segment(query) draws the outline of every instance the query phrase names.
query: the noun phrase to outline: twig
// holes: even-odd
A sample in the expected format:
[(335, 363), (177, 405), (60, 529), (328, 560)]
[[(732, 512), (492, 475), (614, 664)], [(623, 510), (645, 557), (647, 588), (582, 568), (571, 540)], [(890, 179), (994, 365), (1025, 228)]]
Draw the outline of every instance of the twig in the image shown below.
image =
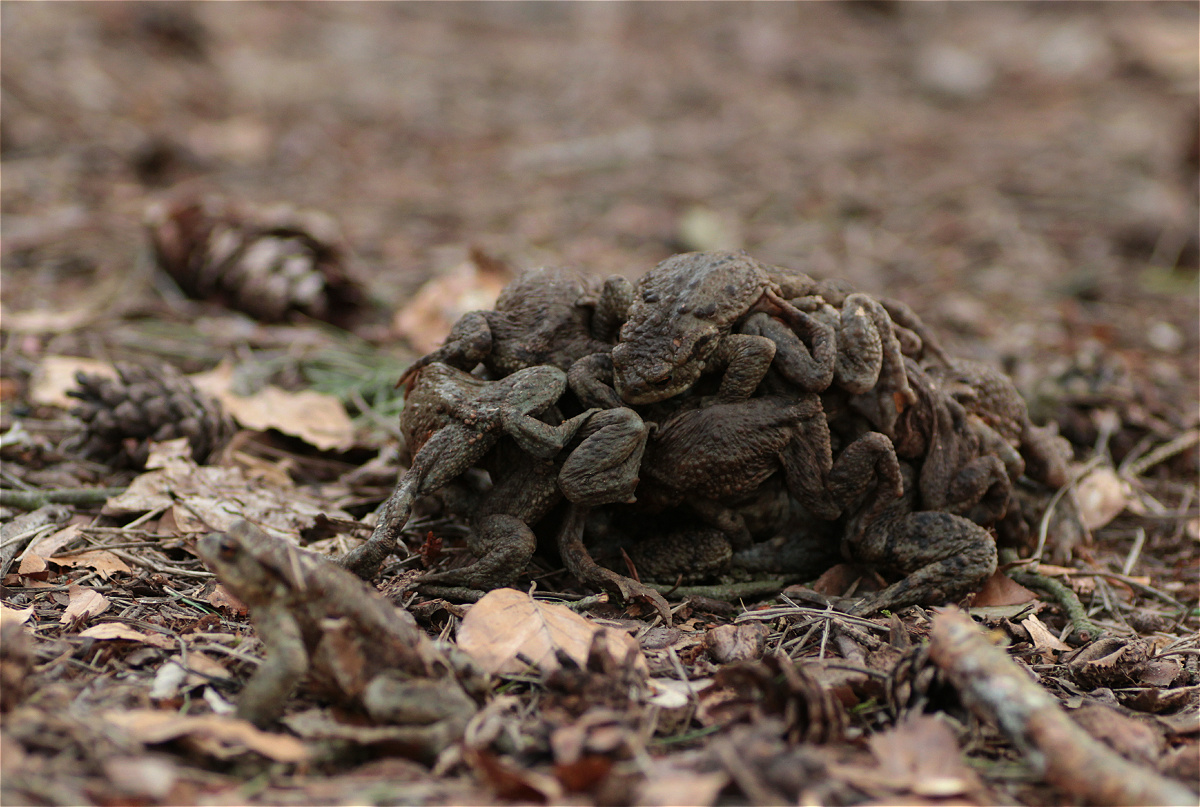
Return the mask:
[(1138, 560), (1146, 539), (1146, 533), (1144, 528), (1139, 527), (1136, 532), (1135, 541), (1122, 567), (1122, 574), (1129, 575)]
[(1124, 462), (1119, 470), (1120, 475), (1130, 478), (1136, 478), (1140, 476), (1151, 467), (1170, 458), (1200, 442), (1200, 429), (1193, 429), (1149, 452), (1137, 460)]
[(1181, 784), (1129, 761), (1092, 737), (1063, 711), (1059, 702), (1034, 680), (1001, 648), (991, 643), (974, 623), (958, 609), (950, 606), (934, 618), (930, 636), (930, 657), (945, 673), (975, 716), (997, 725), (1011, 740), (1026, 751), (1029, 764), (1050, 783), (1068, 793), (1069, 800), (1108, 805), (1195, 804), (1198, 796)]
[(156, 572), (198, 579), (209, 579), (215, 576), (210, 572), (200, 572), (164, 564), (117, 549), (111, 550), (114, 555), (129, 562), (149, 569)]
[(1074, 488), (1084, 476), (1104, 461), (1104, 456), (1095, 456), (1082, 466), (1063, 487), (1055, 492), (1042, 515), (1039, 525), (1037, 546), (1031, 556), (1031, 560), (1040, 561), (1047, 541), (1050, 521), (1054, 510), (1061, 498)]
[(719, 585), (678, 586), (664, 584), (644, 583), (649, 587), (665, 595), (675, 598), (686, 598), (690, 596), (698, 596), (727, 601), (777, 594), (784, 588), (799, 579), (794, 577), (777, 578)]
[(27, 510), (34, 510), (49, 504), (90, 505), (106, 503), (109, 499), (124, 492), (127, 488), (77, 488), (71, 489), (20, 491), (0, 488), (0, 506), (16, 507)]
[(1031, 570), (1012, 569), (1007, 575), (1016, 582), (1029, 588), (1036, 588), (1050, 595), (1058, 605), (1064, 609), (1070, 621), (1073, 633), (1085, 642), (1102, 635), (1105, 631), (1088, 617), (1085, 609), (1078, 597), (1070, 587), (1059, 581)]

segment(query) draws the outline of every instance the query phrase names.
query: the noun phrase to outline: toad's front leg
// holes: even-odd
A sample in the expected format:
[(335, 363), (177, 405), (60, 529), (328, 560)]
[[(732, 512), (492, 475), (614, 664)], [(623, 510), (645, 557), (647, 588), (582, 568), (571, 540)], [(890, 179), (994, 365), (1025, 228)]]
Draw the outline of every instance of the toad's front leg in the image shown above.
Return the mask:
[(239, 695), (237, 703), (237, 716), (261, 727), (269, 725), (281, 716), (288, 700), (296, 690), (309, 666), (309, 657), (299, 624), (283, 602), (273, 603), (253, 614), (253, 621), (257, 635), (266, 648), (266, 657)]
[(402, 475), (392, 493), (379, 511), (377, 524), (369, 540), (337, 560), (337, 564), (366, 580), (372, 579), (387, 556), (396, 549), (416, 498), (438, 490), (459, 476), (481, 459), (496, 442), (499, 430), (486, 428), (481, 430), (466, 427), (458, 423), (452, 423), (436, 431), (416, 454), (409, 469)]
[(484, 311), (473, 311), (465, 314), (455, 323), (442, 346), (413, 362), (401, 375), (398, 385), (406, 385), (415, 378), (418, 371), (431, 363), (438, 362), (469, 372), (491, 353), (493, 341), (492, 333)]

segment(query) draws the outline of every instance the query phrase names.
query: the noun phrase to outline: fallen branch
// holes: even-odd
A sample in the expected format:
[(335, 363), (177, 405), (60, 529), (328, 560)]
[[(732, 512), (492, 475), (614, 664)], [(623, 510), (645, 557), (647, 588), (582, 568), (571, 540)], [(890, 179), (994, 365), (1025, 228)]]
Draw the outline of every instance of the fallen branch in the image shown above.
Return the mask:
[(682, 599), (691, 596), (699, 596), (719, 600), (735, 602), (740, 599), (758, 597), (776, 594), (799, 579), (794, 576), (789, 576), (727, 584), (680, 586), (666, 584), (644, 583), (665, 596)]
[(1089, 735), (1064, 712), (1057, 700), (1028, 676), (1003, 649), (991, 643), (971, 619), (955, 608), (948, 608), (934, 617), (930, 638), (930, 656), (958, 690), (966, 705), (980, 718), (1000, 727), (1009, 738), (1026, 752), (1029, 763), (1050, 782), (1074, 798), (1101, 805), (1196, 805), (1197, 795), (1179, 783), (1133, 763)]
[(34, 510), (49, 504), (90, 505), (106, 503), (109, 499), (124, 492), (126, 488), (73, 488), (69, 489), (20, 491), (9, 489), (0, 489), (0, 506), (16, 507), (27, 510)]

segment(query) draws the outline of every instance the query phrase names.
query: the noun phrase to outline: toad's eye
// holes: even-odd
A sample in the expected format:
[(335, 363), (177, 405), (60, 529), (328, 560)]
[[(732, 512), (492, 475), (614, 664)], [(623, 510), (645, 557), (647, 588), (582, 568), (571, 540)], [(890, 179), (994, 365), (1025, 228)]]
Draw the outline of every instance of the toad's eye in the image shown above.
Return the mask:
[(225, 560), (231, 560), (235, 558), (239, 550), (239, 544), (233, 539), (226, 535), (222, 535), (218, 547), (218, 552), (221, 558)]

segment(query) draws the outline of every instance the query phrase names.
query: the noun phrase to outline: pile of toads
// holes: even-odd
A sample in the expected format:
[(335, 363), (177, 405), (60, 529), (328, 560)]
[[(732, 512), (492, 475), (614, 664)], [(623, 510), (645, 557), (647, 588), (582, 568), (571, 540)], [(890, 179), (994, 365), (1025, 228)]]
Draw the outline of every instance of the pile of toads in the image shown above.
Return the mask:
[[(997, 567), (996, 541), (1019, 533), (1021, 521), (1014, 485), (1023, 477), (1051, 488), (1065, 484), (1069, 449), (1053, 432), (1031, 425), (1024, 403), (1008, 378), (984, 365), (950, 358), (920, 319), (905, 305), (760, 263), (744, 253), (708, 252), (673, 255), (633, 284), (618, 276), (593, 284), (565, 270), (539, 270), (522, 274), (503, 291), (494, 310), (468, 313), (455, 325), (445, 344), (406, 370), (407, 400), (400, 424), (413, 460), (382, 509), (372, 539), (342, 559), (342, 564), (368, 580), (398, 543), (418, 497), (440, 490), (477, 468), (487, 470), (492, 482), (469, 505), (471, 564), (424, 573), (416, 582), (425, 593), (466, 600), (516, 580), (538, 546), (533, 527), (552, 513), (557, 514), (557, 547), (566, 568), (583, 584), (649, 602), (665, 614), (666, 602), (647, 581), (692, 582), (741, 570), (813, 574), (838, 555), (894, 575), (892, 584), (840, 606), (859, 614), (955, 598), (976, 589)], [(623, 551), (636, 570), (637, 581), (596, 562), (607, 551)]]

